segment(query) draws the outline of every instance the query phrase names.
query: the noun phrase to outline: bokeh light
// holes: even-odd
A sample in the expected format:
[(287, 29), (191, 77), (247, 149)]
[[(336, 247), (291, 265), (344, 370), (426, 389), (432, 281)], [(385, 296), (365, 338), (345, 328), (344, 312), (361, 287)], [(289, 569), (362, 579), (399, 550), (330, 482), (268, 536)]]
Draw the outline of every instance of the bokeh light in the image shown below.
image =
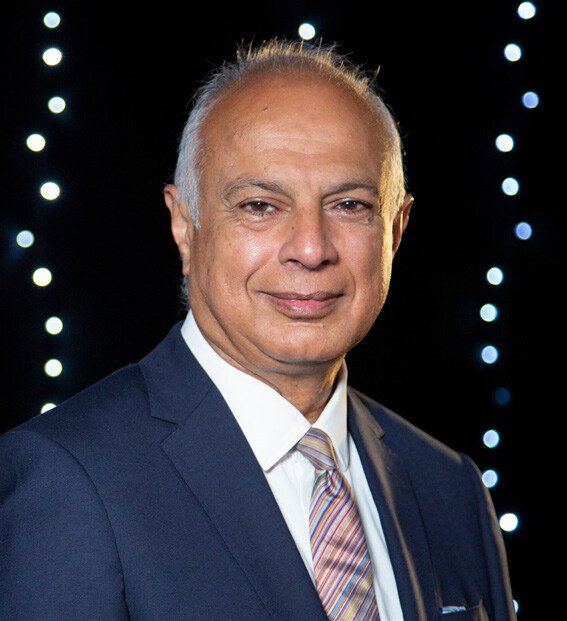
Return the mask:
[(480, 315), (483, 320), (487, 322), (494, 322), (497, 318), (499, 313), (498, 308), (494, 305), (489, 303), (483, 305), (480, 310)]
[(52, 113), (57, 114), (63, 112), (66, 106), (66, 102), (62, 97), (58, 96), (54, 96), (48, 100), (48, 108)]
[(50, 284), (52, 280), (52, 274), (50, 270), (44, 267), (40, 267), (33, 272), (32, 279), (35, 284), (40, 287), (44, 287)]
[(63, 322), (59, 317), (53, 316), (46, 320), (45, 324), (45, 328), (48, 333), (52, 335), (56, 335), (60, 333), (63, 329)]
[(522, 55), (522, 51), (519, 45), (514, 43), (510, 43), (505, 46), (504, 51), (504, 55), (507, 60), (511, 62), (516, 62), (520, 59)]
[(489, 283), (496, 286), (501, 284), (504, 278), (504, 274), (502, 269), (498, 267), (492, 267), (487, 271), (486, 278)]
[(487, 488), (493, 488), (497, 484), (498, 480), (498, 473), (494, 470), (490, 469), (485, 471), (482, 475), (482, 480), (484, 484)]
[(58, 198), (60, 194), (60, 189), (59, 185), (54, 182), (45, 182), (40, 188), (40, 193), (43, 198), (47, 200), (54, 200)]
[(497, 148), (502, 152), (508, 152), (512, 150), (514, 146), (514, 139), (510, 135), (506, 134), (500, 134), (496, 139), (495, 143)]
[(491, 345), (486, 345), (488, 346), (483, 347), (481, 351), (481, 358), (484, 363), (489, 364), (494, 364), (497, 360), (499, 356), (499, 353), (496, 347)]
[(57, 48), (49, 48), (44, 51), (42, 57), (44, 62), (49, 66), (53, 66), (57, 65), (61, 62), (62, 58), (62, 52)]
[(54, 358), (47, 361), (44, 366), (44, 370), (46, 374), (50, 377), (58, 377), (62, 373), (63, 367), (61, 362), (57, 359)]
[(519, 182), (515, 178), (511, 177), (507, 177), (501, 184), (502, 191), (508, 196), (512, 196), (516, 195), (519, 191)]
[(500, 527), (503, 531), (510, 532), (515, 531), (519, 524), (519, 520), (515, 513), (507, 513), (500, 516), (499, 523)]
[(534, 17), (536, 13), (536, 9), (535, 5), (531, 2), (521, 2), (517, 9), (518, 16), (526, 20)]
[(32, 232), (28, 230), (23, 230), (18, 233), (16, 237), (16, 241), (19, 246), (23, 248), (28, 248), (33, 245), (35, 240), (34, 236)]
[(531, 225), (526, 222), (519, 222), (514, 228), (514, 233), (518, 239), (525, 240), (529, 239), (532, 235), (532, 229)]
[(41, 134), (35, 133), (34, 134), (30, 134), (26, 140), (26, 145), (31, 151), (38, 152), (42, 151), (46, 144), (46, 140)]
[(60, 15), (55, 12), (51, 11), (46, 13), (43, 19), (43, 22), (45, 26), (51, 29), (58, 27), (61, 21)]
[(484, 433), (483, 438), (483, 444), (489, 448), (494, 448), (498, 445), (500, 441), (500, 437), (498, 432), (494, 429), (490, 429)]
[(538, 94), (532, 91), (528, 91), (522, 95), (522, 103), (526, 108), (531, 109), (536, 108), (539, 104), (539, 98)]
[(315, 27), (311, 24), (306, 22), (299, 25), (298, 32), (301, 38), (305, 40), (310, 40), (314, 38), (316, 34)]
[(494, 395), (495, 402), (499, 405), (506, 405), (510, 402), (511, 398), (511, 394), (508, 388), (504, 387), (500, 387), (495, 390)]

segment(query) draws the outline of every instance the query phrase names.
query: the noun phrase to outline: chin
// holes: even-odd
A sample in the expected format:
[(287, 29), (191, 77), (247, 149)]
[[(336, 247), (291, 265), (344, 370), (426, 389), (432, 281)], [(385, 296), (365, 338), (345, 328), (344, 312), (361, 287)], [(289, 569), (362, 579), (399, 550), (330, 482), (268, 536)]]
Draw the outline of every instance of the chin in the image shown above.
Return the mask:
[(298, 367), (303, 367), (316, 366), (324, 364), (330, 364), (340, 359), (342, 359), (348, 350), (348, 348), (343, 348), (334, 343), (332, 347), (328, 347), (329, 343), (323, 344), (327, 346), (322, 347), (321, 338), (318, 338), (315, 342), (299, 343), (285, 347), (277, 348), (277, 350), (272, 352), (271, 357), (280, 362), (287, 365), (294, 365)]

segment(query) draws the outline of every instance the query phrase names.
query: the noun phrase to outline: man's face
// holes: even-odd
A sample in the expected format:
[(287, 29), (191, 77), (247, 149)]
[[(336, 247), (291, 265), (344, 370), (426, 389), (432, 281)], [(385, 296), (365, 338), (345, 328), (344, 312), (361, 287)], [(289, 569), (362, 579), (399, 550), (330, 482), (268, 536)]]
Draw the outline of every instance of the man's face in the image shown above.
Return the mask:
[(199, 204), (200, 226), (197, 230), (187, 219), (185, 203), (174, 205), (175, 187), (165, 193), (173, 218), (172, 229), (183, 259), (183, 272), (189, 279), (190, 305), (203, 334), (221, 354), (249, 372), (264, 377), (271, 373), (302, 374), (314, 365), (336, 363), (368, 332), (385, 301), (390, 279), (392, 259), (403, 230), (407, 213), (397, 216), (392, 207), (380, 204), (380, 191), (388, 181), (383, 176), (382, 131), (352, 95), (319, 78), (302, 74), (293, 76), (264, 77), (224, 96), (209, 115), (203, 135), (205, 156)]

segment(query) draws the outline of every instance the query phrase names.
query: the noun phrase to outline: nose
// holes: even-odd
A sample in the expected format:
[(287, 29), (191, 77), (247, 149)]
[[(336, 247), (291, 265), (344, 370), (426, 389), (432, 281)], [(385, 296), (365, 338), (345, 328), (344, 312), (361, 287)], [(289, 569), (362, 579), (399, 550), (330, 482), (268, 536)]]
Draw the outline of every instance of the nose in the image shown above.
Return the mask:
[(305, 269), (314, 270), (336, 262), (338, 258), (338, 252), (333, 240), (333, 234), (332, 223), (328, 221), (320, 207), (316, 209), (303, 209), (294, 213), (287, 223), (287, 228), (285, 240), (280, 249), (279, 258), (282, 263), (293, 264)]

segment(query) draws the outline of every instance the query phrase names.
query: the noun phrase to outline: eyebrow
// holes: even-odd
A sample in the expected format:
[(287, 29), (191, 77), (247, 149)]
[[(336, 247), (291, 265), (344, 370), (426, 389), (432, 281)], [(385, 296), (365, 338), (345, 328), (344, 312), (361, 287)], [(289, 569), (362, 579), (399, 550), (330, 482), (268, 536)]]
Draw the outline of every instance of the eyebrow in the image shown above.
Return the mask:
[(330, 195), (338, 193), (348, 192), (354, 190), (358, 190), (362, 189), (367, 191), (377, 197), (379, 196), (379, 191), (377, 185), (369, 179), (362, 180), (355, 180), (347, 181), (338, 185), (332, 188), (328, 194)]
[(225, 198), (229, 198), (231, 194), (245, 188), (254, 187), (266, 191), (284, 194), (285, 192), (282, 186), (275, 182), (260, 179), (250, 178), (241, 178), (230, 182), (223, 187), (223, 195)]
[[(228, 199), (231, 194), (240, 190), (251, 187), (270, 192), (286, 194), (284, 187), (277, 182), (253, 178), (240, 178), (227, 184), (223, 188), (223, 196)], [(379, 192), (377, 185), (370, 179), (366, 178), (364, 179), (355, 179), (344, 182), (330, 188), (330, 191), (326, 192), (326, 196), (357, 190), (365, 190), (378, 198)]]

